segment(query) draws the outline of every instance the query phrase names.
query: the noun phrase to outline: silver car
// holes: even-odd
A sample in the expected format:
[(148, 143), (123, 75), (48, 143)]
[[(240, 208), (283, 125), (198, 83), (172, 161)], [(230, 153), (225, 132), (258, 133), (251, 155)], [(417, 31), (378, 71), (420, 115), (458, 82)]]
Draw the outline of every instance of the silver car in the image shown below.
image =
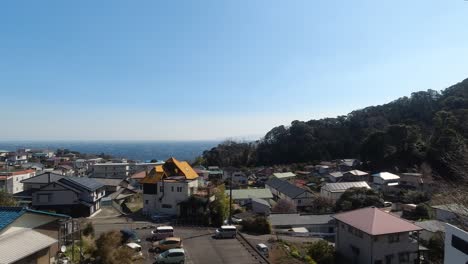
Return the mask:
[(162, 253), (155, 257), (155, 263), (160, 264), (174, 264), (172, 263), (179, 264), (183, 264), (185, 261), (185, 253), (184, 249), (180, 248), (176, 248), (174, 249), (170, 249)]

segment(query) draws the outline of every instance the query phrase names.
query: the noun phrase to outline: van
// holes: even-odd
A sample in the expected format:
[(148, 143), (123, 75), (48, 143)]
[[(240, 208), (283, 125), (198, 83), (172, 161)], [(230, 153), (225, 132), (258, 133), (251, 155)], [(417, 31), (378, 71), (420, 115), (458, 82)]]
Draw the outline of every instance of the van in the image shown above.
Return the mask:
[(152, 236), (151, 237), (152, 240), (160, 240), (169, 237), (173, 237), (174, 235), (174, 230), (172, 226), (160, 226), (155, 229), (156, 230), (151, 231)]
[(261, 243), (256, 245), (256, 249), (264, 256), (268, 258), (269, 256), (269, 249), (265, 244)]
[(235, 226), (229, 225), (224, 225), (215, 230), (215, 238), (235, 238), (237, 233), (237, 229)]
[(132, 257), (133, 260), (139, 259), (143, 258), (142, 249), (142, 247), (138, 244), (131, 242), (133, 243), (127, 243), (126, 246), (131, 249), (134, 253)]
[(178, 248), (176, 249), (170, 249), (162, 253), (155, 257), (155, 263), (160, 264), (170, 264), (174, 263), (179, 264), (183, 264), (185, 261), (185, 253), (184, 249)]

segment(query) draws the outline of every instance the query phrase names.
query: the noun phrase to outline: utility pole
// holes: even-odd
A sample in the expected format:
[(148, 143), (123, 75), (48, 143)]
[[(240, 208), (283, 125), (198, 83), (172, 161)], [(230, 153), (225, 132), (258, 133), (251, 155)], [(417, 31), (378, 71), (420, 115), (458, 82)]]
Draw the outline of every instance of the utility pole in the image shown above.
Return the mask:
[(228, 222), (231, 226), (232, 222), (232, 174), (231, 172), (230, 179), (230, 194), (229, 198), (230, 196), (229, 203), (229, 218)]

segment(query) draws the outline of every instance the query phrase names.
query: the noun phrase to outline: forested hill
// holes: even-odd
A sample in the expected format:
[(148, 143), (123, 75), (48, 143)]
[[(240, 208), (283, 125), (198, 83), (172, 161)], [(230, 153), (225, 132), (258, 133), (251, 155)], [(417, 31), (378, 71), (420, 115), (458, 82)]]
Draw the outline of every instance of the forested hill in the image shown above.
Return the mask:
[(431, 90), (412, 93), (410, 97), (403, 97), (384, 105), (372, 106), (352, 112), (345, 116), (306, 121), (293, 121), (290, 126), (279, 126), (272, 129), (259, 141), (251, 143), (239, 143), (227, 141), (210, 150), (204, 152), (203, 157), (207, 164), (216, 164), (222, 166), (245, 166), (299, 163), (344, 158), (359, 158), (366, 163), (366, 170), (396, 170), (401, 171), (418, 170), (422, 163), (430, 164), (434, 173), (448, 179), (468, 179), (468, 79), (440, 92)]

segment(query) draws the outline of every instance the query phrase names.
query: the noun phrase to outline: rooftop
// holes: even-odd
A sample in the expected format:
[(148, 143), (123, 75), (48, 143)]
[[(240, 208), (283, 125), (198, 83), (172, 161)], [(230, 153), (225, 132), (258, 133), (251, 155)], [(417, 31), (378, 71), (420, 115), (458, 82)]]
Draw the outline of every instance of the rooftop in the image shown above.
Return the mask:
[(59, 180), (59, 182), (61, 182), (65, 184), (70, 185), (73, 187), (76, 187), (90, 191), (94, 191), (100, 188), (104, 187), (105, 186), (101, 183), (92, 178), (82, 177), (65, 177)]
[(294, 173), (290, 172), (286, 172), (282, 173), (273, 173), (273, 177), (274, 176), (279, 179), (287, 178), (296, 177), (296, 175)]
[(370, 207), (337, 214), (333, 216), (337, 220), (349, 225), (366, 233), (370, 235), (380, 235), (398, 233), (423, 230), (419, 227), (410, 222), (397, 217), (389, 213), (383, 211), (374, 207)]
[(347, 182), (329, 183), (325, 184), (322, 188), (324, 190), (326, 190), (332, 192), (341, 192), (351, 188), (365, 188), (370, 189), (370, 186), (364, 181), (361, 181), (357, 182)]
[(445, 232), (445, 223), (437, 220), (428, 220), (426, 221), (414, 222), (414, 224), (420, 227), (425, 230), (429, 231), (430, 232), (436, 232), (440, 231), (441, 232)]
[(381, 172), (379, 173), (371, 175), (374, 177), (378, 177), (383, 179), (384, 180), (397, 180), (401, 178), (397, 175), (387, 172)]
[(348, 173), (352, 174), (356, 176), (362, 176), (369, 175), (367, 174), (369, 173), (358, 170), (351, 170), (346, 173)]
[(59, 180), (65, 176), (58, 174), (57, 174), (50, 172), (46, 172), (35, 176), (21, 181), (23, 183), (41, 183), (45, 184), (51, 182), (55, 182)]
[(1, 207), (0, 205), (0, 230), (4, 228), (26, 213), (40, 214), (53, 216), (63, 218), (69, 218), (69, 216), (61, 214), (57, 214), (44, 211), (34, 210), (26, 208), (20, 207)]
[(460, 215), (464, 216), (468, 216), (468, 208), (462, 205), (453, 203), (451, 204), (446, 204), (434, 206), (431, 207), (433, 208), (441, 210), (447, 211)]
[[(232, 199), (236, 200), (241, 199), (257, 198), (264, 199), (271, 199), (274, 197), (269, 189), (233, 189), (232, 192)], [(228, 195), (230, 194), (230, 190), (226, 190), (225, 192), (227, 196)]]
[(316, 215), (310, 215), (290, 214), (272, 214), (268, 217), (272, 226), (304, 226), (311, 225), (326, 224), (330, 223), (333, 219), (330, 214)]
[(308, 192), (307, 190), (299, 187), (287, 181), (278, 179), (279, 178), (274, 177), (270, 179), (264, 184), (273, 188), (291, 198), (294, 198), (304, 193), (304, 192)]

